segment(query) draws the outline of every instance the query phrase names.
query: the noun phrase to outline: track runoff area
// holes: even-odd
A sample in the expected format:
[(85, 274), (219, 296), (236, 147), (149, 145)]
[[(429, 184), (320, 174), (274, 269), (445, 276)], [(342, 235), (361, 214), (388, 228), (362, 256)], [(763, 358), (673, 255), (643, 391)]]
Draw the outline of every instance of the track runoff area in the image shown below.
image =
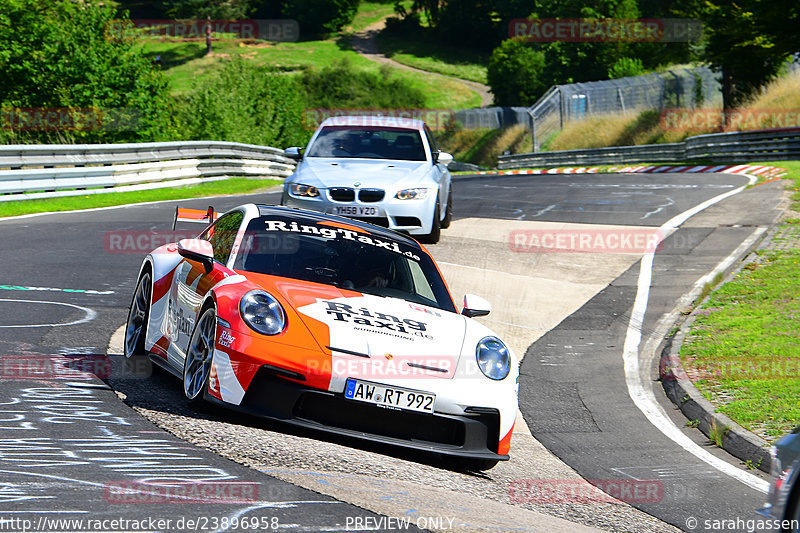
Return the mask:
[[(675, 413), (653, 376), (653, 347), (680, 301), (699, 281), (754, 242), (776, 218), (783, 187), (777, 182), (747, 189), (747, 175), (668, 173), (466, 177), (455, 181), (455, 221), (432, 250), (455, 296), (476, 292), (493, 302), (493, 313), (482, 319), (521, 356), (520, 408), (509, 460), (480, 475), (454, 470), (437, 458), (294, 429), (216, 409), (198, 411), (187, 408), (177, 381), (150, 368), (132, 368), (121, 358), (121, 334), (141, 257), (169, 233), (175, 202), (1, 220), (5, 250), (15, 250), (13, 263), (0, 282), (0, 517), (6, 530), (191, 530), (214, 531), (289, 529), (313, 531), (368, 530), (501, 531), (639, 531), (712, 530), (724, 520), (752, 521), (764, 498), (765, 477), (743, 469), (725, 453), (708, 447)], [(226, 209), (248, 201), (276, 203), (278, 193), (179, 202), (188, 207)], [(168, 487), (136, 502), (129, 495), (143, 483)]]

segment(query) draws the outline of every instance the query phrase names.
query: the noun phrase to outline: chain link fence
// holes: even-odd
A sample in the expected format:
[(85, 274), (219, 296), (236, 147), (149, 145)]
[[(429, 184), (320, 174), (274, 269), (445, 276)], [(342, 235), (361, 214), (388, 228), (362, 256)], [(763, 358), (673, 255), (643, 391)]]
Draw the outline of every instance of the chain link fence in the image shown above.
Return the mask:
[(595, 115), (636, 113), (645, 109), (720, 107), (722, 102), (721, 86), (717, 74), (705, 67), (675, 69), (664, 72), (617, 79), (554, 86), (528, 110), (532, 121), (533, 148), (535, 153), (569, 122), (581, 120)]
[(525, 124), (530, 125), (530, 118), (527, 107), (489, 107), (487, 108), (477, 108), (460, 110), (454, 111), (455, 119), (462, 124), (465, 129), (492, 129), (507, 128), (519, 124)]

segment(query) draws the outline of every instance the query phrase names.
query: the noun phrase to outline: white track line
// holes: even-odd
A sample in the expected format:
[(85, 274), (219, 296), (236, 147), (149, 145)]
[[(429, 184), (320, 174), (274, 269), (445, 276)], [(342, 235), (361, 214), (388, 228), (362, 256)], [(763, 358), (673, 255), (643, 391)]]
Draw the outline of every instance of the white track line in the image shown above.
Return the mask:
[[(656, 399), (652, 388), (645, 386), (640, 368), (639, 351), (645, 314), (649, 297), (654, 257), (654, 252), (649, 252), (642, 256), (635, 300), (627, 330), (623, 352), (624, 369), (629, 395), (637, 407), (658, 430), (685, 450), (704, 462), (750, 487), (763, 493), (767, 492), (768, 482), (744, 471), (715, 456), (695, 443), (676, 426), (672, 422)], [(744, 190), (747, 186), (743, 186), (710, 199), (672, 218), (659, 228), (661, 236), (669, 234), (692, 216), (717, 203)], [(732, 262), (739, 248), (719, 265)], [(748, 176), (750, 186), (757, 180), (754, 176)]]
[(96, 318), (97, 314), (94, 310), (84, 307), (68, 303), (48, 301), (16, 299), (0, 299), (0, 302), (11, 302), (35, 304), (46, 304), (62, 306), (74, 308), (82, 311), (86, 314), (83, 318), (66, 323), (25, 324), (19, 325), (0, 325), (0, 328), (25, 328), (48, 327), (71, 326), (86, 323)]

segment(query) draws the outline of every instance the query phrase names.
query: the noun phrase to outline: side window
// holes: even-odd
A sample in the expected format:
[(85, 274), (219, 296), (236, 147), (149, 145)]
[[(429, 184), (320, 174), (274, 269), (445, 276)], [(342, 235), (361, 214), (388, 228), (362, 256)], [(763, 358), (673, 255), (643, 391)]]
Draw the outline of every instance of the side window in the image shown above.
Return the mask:
[(407, 261), (409, 266), (414, 284), (415, 293), (433, 302), (437, 302), (436, 297), (420, 265), (414, 261)]
[(424, 125), (424, 130), (432, 153), (436, 153), (440, 150), (436, 141), (427, 125)]
[(243, 213), (237, 211), (233, 213), (227, 214), (218, 219), (214, 225), (203, 233), (200, 237), (210, 241), (214, 249), (214, 260), (226, 265), (229, 258), (239, 229), (243, 219)]

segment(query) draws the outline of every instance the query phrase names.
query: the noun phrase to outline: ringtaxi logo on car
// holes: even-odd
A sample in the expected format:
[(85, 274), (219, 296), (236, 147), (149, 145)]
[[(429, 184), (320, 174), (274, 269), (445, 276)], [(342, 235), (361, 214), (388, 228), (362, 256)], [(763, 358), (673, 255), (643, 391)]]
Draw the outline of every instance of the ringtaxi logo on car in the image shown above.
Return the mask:
[(266, 231), (277, 231), (297, 233), (311, 235), (319, 235), (329, 239), (342, 239), (357, 242), (403, 255), (416, 261), (420, 261), (420, 257), (409, 250), (402, 250), (397, 242), (366, 235), (354, 230), (341, 227), (329, 226), (299, 224), (295, 221), (288, 222), (277, 220), (265, 220)]

